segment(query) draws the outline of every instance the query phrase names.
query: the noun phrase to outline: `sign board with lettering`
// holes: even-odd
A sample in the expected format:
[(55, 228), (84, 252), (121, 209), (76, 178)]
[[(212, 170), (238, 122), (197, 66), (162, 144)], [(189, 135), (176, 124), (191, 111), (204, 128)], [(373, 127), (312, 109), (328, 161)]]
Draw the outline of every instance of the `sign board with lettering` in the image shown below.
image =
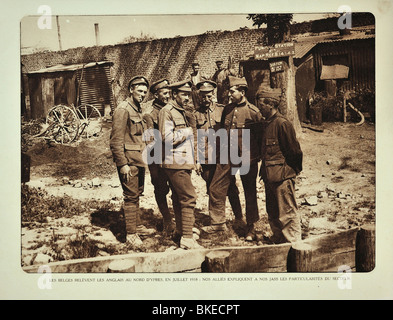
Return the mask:
[(271, 73), (284, 71), (284, 62), (282, 61), (273, 61), (275, 62), (270, 62), (269, 65), (270, 71)]
[(288, 43), (284, 43), (276, 44), (272, 47), (264, 46), (256, 46), (254, 52), (254, 58), (257, 59), (265, 59), (282, 57), (291, 56), (295, 54), (295, 46), (293, 42), (286, 42)]

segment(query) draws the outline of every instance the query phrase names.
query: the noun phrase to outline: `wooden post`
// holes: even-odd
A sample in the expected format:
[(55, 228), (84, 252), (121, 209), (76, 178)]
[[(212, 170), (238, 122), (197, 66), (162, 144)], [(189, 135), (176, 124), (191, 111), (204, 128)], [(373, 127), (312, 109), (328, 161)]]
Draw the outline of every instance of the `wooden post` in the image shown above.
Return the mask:
[(206, 270), (208, 272), (214, 272), (219, 273), (226, 272), (230, 272), (230, 265), (229, 260), (230, 252), (226, 251), (211, 251), (205, 256)]
[(120, 259), (122, 260), (115, 260), (110, 263), (108, 267), (107, 273), (134, 273), (135, 271), (135, 262), (132, 260), (124, 259)]
[(356, 272), (369, 272), (373, 270), (375, 266), (375, 225), (367, 225), (360, 228), (357, 234), (356, 243), (355, 260)]
[(97, 46), (100, 46), (100, 39), (99, 28), (99, 24), (97, 23), (94, 24), (95, 29), (95, 33), (96, 43)]
[(288, 254), (287, 269), (288, 272), (312, 272), (312, 247), (311, 245), (299, 242), (300, 243), (294, 243), (290, 249)]
[(58, 15), (56, 16), (57, 30), (58, 36), (59, 50), (62, 51), (62, 46), (61, 35), (60, 28), (59, 17)]

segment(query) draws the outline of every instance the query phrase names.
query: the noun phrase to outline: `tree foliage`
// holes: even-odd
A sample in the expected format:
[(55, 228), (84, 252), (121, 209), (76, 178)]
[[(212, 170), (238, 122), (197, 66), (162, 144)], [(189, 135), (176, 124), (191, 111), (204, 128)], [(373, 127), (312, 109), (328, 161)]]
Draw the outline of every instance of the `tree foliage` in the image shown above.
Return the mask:
[(155, 35), (152, 35), (148, 33), (144, 33), (142, 30), (139, 36), (135, 36), (131, 35), (126, 37), (121, 41), (118, 43), (131, 43), (144, 41), (148, 41), (157, 39)]
[(246, 18), (253, 21), (253, 26), (257, 26), (259, 29), (262, 25), (266, 24), (267, 28), (262, 41), (264, 45), (274, 45), (272, 44), (288, 41), (290, 36), (290, 25), (293, 18), (293, 14), (249, 14)]

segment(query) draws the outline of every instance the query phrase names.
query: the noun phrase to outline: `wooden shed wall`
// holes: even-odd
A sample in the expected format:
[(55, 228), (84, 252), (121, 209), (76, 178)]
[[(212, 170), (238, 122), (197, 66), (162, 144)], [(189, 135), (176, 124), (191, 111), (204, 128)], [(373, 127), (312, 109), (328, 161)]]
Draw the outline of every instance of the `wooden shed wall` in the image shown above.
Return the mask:
[(349, 74), (348, 79), (344, 79), (340, 80), (339, 85), (343, 90), (375, 89), (375, 39), (359, 39), (353, 40), (321, 43), (316, 46), (314, 50), (315, 66), (317, 75), (317, 79), (320, 79), (324, 56), (335, 55), (347, 55), (349, 66)]
[(76, 99), (76, 92), (75, 73), (71, 71), (72, 72), (58, 72), (39, 74), (29, 74), (28, 79), (30, 102), (30, 115), (32, 119), (37, 119), (46, 117), (49, 109), (58, 104), (68, 104), (75, 103)]
[(309, 118), (308, 111), (309, 106), (308, 103), (310, 96), (314, 93), (315, 85), (316, 85), (314, 63), (314, 59), (312, 54), (309, 54), (304, 60), (297, 68), (296, 75), (296, 100), (299, 118), (299, 120), (303, 122)]

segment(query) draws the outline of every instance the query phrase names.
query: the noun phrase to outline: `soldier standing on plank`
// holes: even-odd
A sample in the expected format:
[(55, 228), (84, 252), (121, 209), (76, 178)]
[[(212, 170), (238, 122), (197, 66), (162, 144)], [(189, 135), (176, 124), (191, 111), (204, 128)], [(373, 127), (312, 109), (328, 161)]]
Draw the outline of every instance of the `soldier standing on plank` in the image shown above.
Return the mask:
[(260, 170), (260, 175), (263, 180), (265, 185), (266, 201), (266, 207), (269, 222), (273, 235), (270, 240), (274, 243), (293, 242), (301, 240), (301, 226), (295, 194), (295, 178), (302, 170), (302, 166), (303, 154), (292, 123), (282, 116), (278, 109), (281, 98), (281, 89), (276, 89), (266, 88), (257, 92), (256, 97), (257, 105), (260, 109), (265, 119), (261, 147), (262, 152), (261, 157), (262, 162)]
[(110, 139), (110, 147), (117, 169), (123, 192), (123, 208), (128, 242), (135, 246), (141, 246), (143, 243), (139, 235), (150, 235), (156, 231), (153, 229), (147, 229), (142, 223), (140, 218), (139, 197), (143, 193), (146, 163), (142, 158), (142, 153), (146, 145), (143, 139), (143, 133), (146, 128), (146, 124), (142, 116), (141, 104), (145, 97), (149, 86), (148, 80), (142, 76), (136, 76), (129, 81), (128, 88), (130, 95), (127, 99), (118, 105), (113, 115), (112, 128)]
[[(213, 101), (214, 96), (214, 91), (217, 86), (215, 82), (207, 80), (199, 82), (196, 86), (199, 91), (199, 95), (200, 105), (194, 113), (195, 118), (196, 128), (198, 131), (197, 152), (197, 166), (200, 167), (202, 178), (206, 181), (207, 194), (209, 194), (210, 185), (216, 169), (217, 163), (219, 163), (220, 155), (219, 151), (220, 147), (219, 142), (217, 143), (215, 132), (220, 129), (221, 118), (224, 106)], [(235, 176), (232, 176), (228, 191), (228, 197), (236, 220), (242, 220), (242, 210), (239, 197), (239, 191), (236, 185)], [(213, 134), (208, 131), (212, 130)]]
[[(161, 156), (159, 156), (159, 161), (155, 162), (153, 161), (148, 164), (152, 184), (154, 187), (154, 193), (156, 202), (163, 219), (163, 230), (165, 234), (171, 234), (174, 230), (174, 225), (172, 221), (172, 217), (168, 207), (167, 196), (169, 192), (169, 180), (164, 170), (160, 167), (161, 161)], [(154, 136), (154, 140), (148, 147), (157, 152), (162, 148), (155, 148), (155, 144), (160, 144), (162, 143), (160, 135), (155, 135), (159, 130), (158, 117), (159, 113), (164, 106), (169, 102), (170, 98), (169, 80), (165, 79), (161, 79), (151, 85), (150, 90), (154, 97), (151, 108), (145, 111), (144, 118), (147, 119), (148, 129), (155, 129)], [(148, 154), (154, 159), (156, 155)]]
[(195, 220), (194, 212), (197, 198), (195, 189), (191, 179), (191, 172), (195, 169), (194, 148), (194, 131), (185, 107), (189, 103), (191, 96), (191, 88), (192, 84), (189, 80), (185, 80), (169, 85), (172, 92), (172, 99), (166, 106), (162, 108), (159, 114), (159, 130), (163, 144), (163, 160), (161, 165), (168, 177), (172, 194), (176, 226), (176, 232), (181, 236), (180, 243), (180, 247), (186, 249), (193, 249), (201, 247), (194, 238), (193, 233), (193, 228)]

